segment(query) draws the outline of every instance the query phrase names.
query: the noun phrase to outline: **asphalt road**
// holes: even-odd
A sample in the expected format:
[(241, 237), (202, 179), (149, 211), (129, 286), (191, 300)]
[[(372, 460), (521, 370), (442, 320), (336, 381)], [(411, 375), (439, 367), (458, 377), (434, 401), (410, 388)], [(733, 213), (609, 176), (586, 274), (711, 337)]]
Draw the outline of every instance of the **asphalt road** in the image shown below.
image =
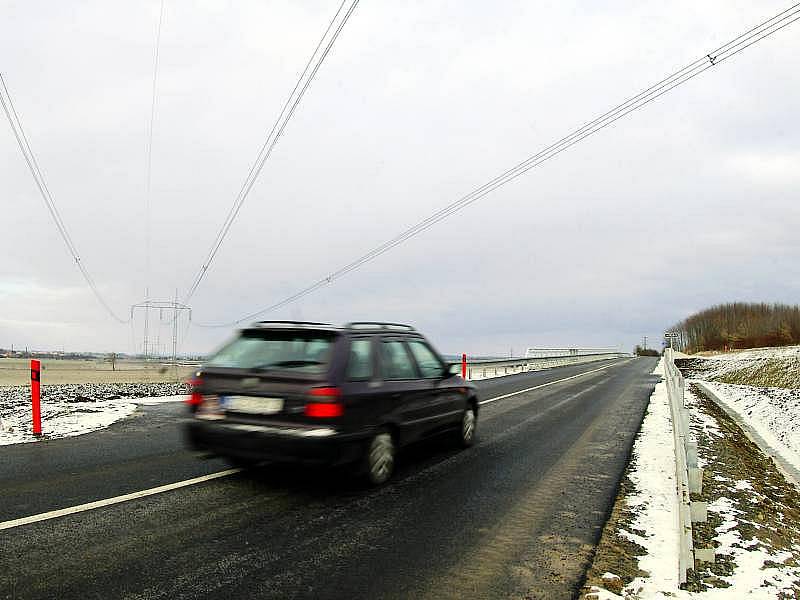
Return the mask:
[[(343, 471), (289, 469), (266, 466), (163, 493), (40, 522), (0, 530), (0, 598), (558, 598), (575, 597), (610, 507), (656, 378), (651, 375), (655, 359), (636, 359), (567, 367), (479, 382), (481, 401), (512, 394), (481, 406), (478, 444), (461, 452), (442, 440), (414, 447), (401, 455), (394, 479), (381, 489), (369, 489)], [(183, 406), (172, 404), (142, 407), (133, 417), (100, 432), (67, 439), (0, 447), (0, 523), (217, 472), (229, 467), (220, 460), (200, 460), (182, 448), (177, 422)]]

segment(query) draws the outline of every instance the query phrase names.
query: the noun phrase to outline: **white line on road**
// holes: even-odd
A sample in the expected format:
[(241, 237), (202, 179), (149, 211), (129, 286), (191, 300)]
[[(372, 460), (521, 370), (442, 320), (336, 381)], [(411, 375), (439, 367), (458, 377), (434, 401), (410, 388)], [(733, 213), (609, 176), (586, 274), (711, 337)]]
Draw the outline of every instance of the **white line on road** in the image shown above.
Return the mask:
[(478, 403), (481, 405), (493, 402), (502, 399), (532, 391), (584, 376), (590, 374), (605, 370), (613, 366), (625, 363), (617, 363), (614, 365), (609, 365), (596, 369), (568, 377), (542, 384), (532, 387), (517, 391), (492, 398), (481, 401)]
[(234, 468), (199, 477), (152, 488), (123, 495), (47, 512), (3, 522), (0, 522), (0, 530), (9, 529), (33, 523), (95, 509), (157, 494), (168, 491), (193, 485), (239, 473), (242, 469)]

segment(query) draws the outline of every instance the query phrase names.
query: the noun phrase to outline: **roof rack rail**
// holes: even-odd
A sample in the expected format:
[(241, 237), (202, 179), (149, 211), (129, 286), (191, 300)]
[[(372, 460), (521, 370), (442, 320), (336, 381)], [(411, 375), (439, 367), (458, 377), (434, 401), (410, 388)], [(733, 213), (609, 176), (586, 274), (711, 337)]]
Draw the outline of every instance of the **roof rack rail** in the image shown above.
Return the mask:
[(374, 329), (393, 330), (416, 331), (415, 327), (405, 324), (382, 322), (364, 321), (362, 322), (352, 322), (345, 325), (346, 328), (351, 329)]
[(328, 323), (287, 320), (265, 320), (253, 323), (253, 326), (258, 327), (323, 327), (332, 328), (336, 326)]

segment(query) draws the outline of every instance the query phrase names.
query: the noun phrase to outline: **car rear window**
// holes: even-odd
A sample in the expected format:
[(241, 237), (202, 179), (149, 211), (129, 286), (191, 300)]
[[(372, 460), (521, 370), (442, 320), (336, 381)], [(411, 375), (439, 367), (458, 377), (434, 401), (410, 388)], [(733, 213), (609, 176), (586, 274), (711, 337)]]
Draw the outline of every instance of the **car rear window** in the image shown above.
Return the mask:
[(336, 334), (325, 332), (302, 332), (292, 331), (278, 332), (258, 331), (252, 332), (246, 331), (224, 346), (207, 361), (207, 366), (263, 370), (289, 370), (302, 373), (317, 374), (325, 371), (330, 360), (331, 350)]

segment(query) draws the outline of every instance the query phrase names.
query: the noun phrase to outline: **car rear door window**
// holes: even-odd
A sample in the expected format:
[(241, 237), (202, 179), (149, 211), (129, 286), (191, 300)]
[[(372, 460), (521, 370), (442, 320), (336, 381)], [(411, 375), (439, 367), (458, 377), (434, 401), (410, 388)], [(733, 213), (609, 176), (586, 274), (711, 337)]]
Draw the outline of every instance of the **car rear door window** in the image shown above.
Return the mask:
[(383, 378), (386, 380), (392, 380), (415, 379), (417, 376), (415, 368), (407, 351), (404, 342), (397, 340), (385, 340), (381, 342), (381, 353), (380, 351)]
[(371, 349), (372, 346), (371, 339), (355, 339), (351, 341), (347, 370), (347, 378), (351, 381), (366, 381), (372, 379), (373, 371)]
[(423, 378), (438, 378), (442, 376), (445, 367), (428, 345), (421, 341), (409, 341), (408, 346), (416, 361)]

